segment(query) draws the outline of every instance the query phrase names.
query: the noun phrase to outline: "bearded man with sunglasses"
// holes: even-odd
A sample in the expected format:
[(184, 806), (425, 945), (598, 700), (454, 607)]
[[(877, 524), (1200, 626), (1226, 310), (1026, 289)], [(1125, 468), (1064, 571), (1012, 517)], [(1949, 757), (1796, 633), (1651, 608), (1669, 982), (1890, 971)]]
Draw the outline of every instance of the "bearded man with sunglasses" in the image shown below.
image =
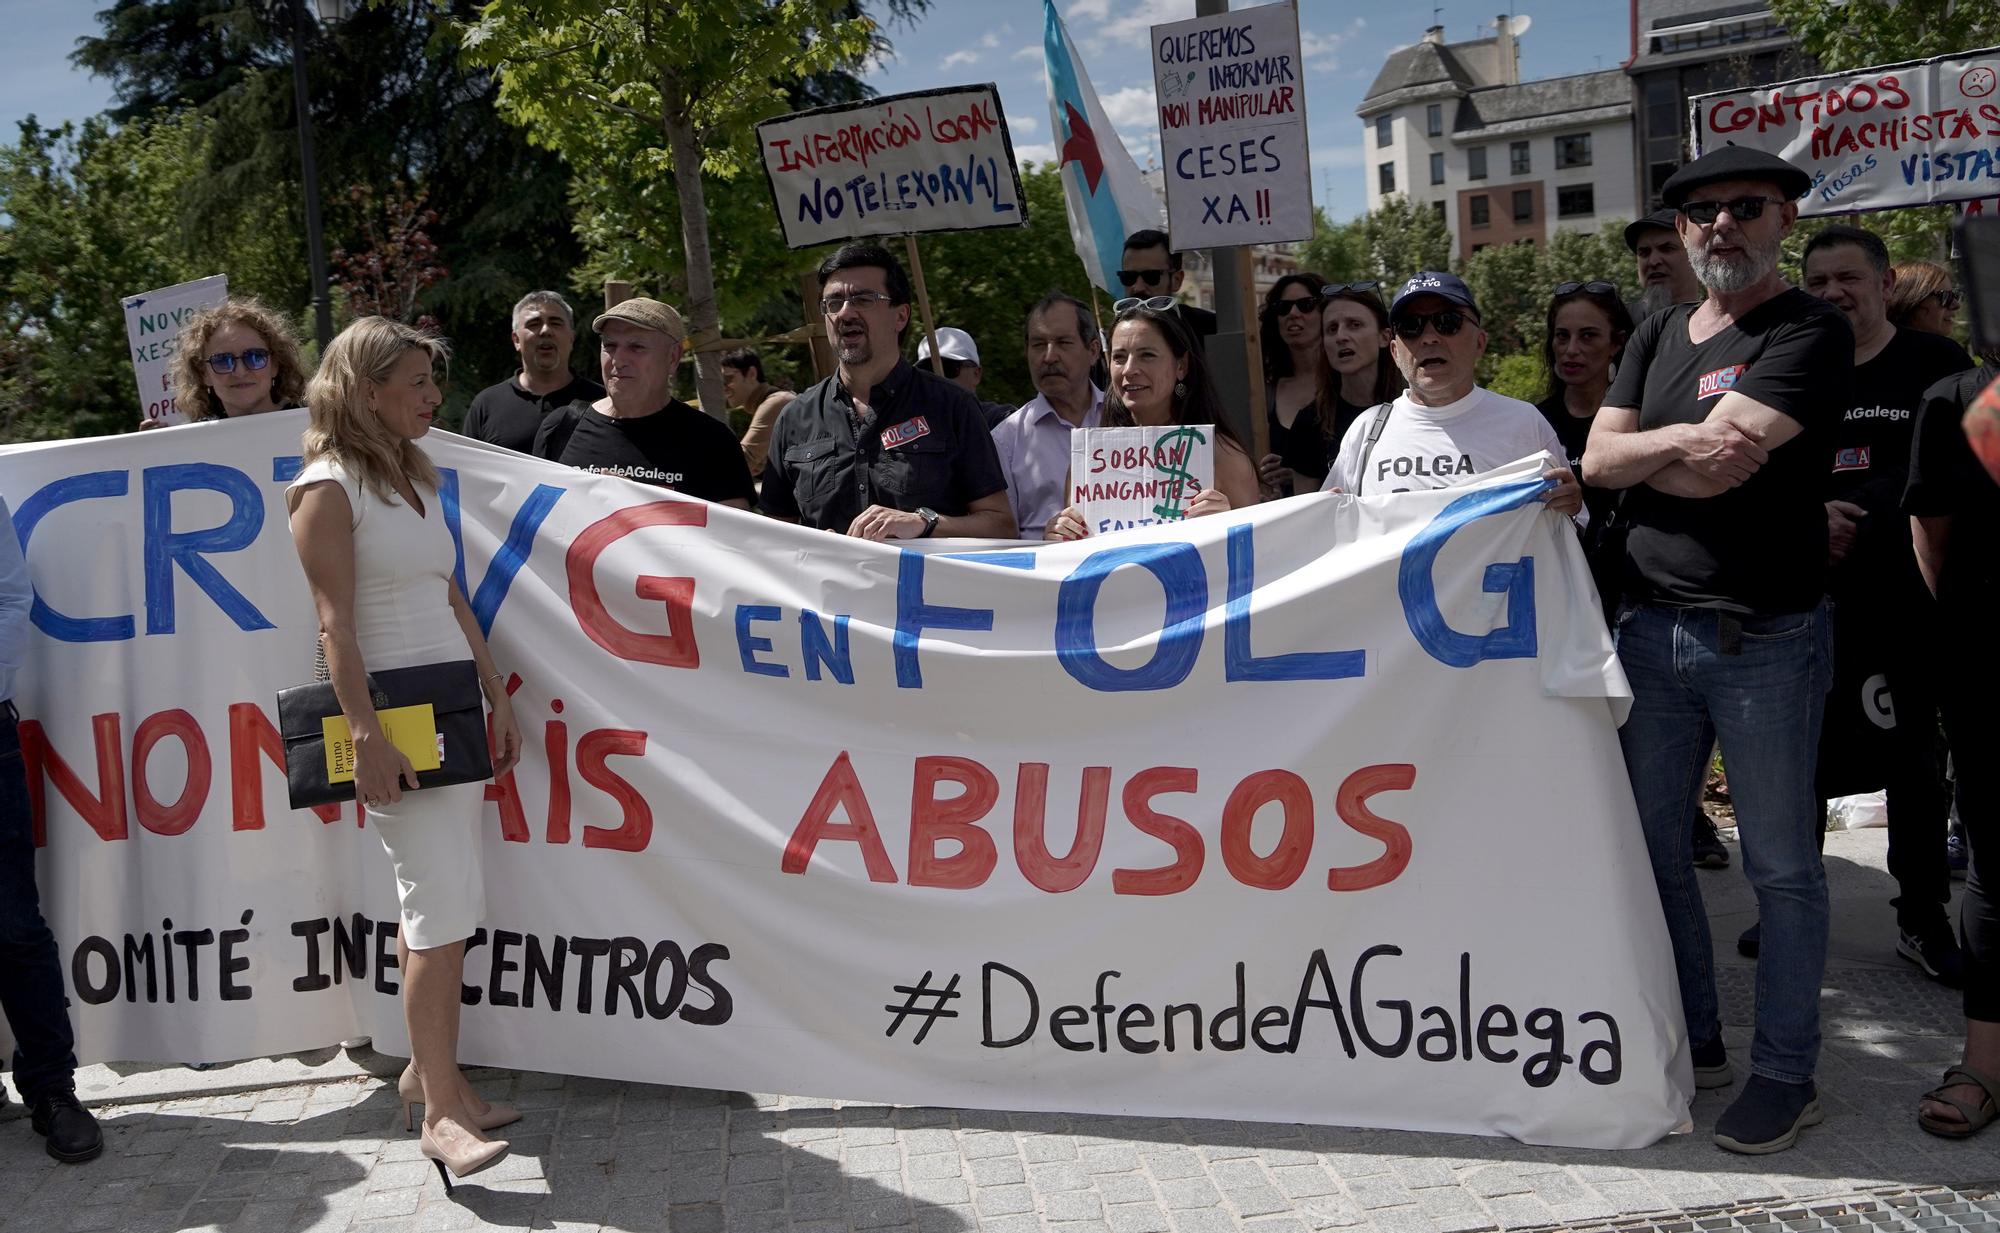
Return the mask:
[[(1168, 234), (1151, 228), (1132, 233), (1125, 240), (1118, 277), (1128, 297), (1143, 299), (1160, 295), (1177, 296), (1186, 278), (1181, 254), (1173, 251)], [(1180, 302), (1174, 310), (1197, 344), (1218, 333), (1218, 321), (1214, 312)]]
[(1548, 421), (1534, 405), (1477, 387), (1475, 370), (1487, 343), (1473, 295), (1461, 278), (1446, 272), (1422, 271), (1405, 282), (1390, 305), (1391, 354), (1409, 385), (1400, 398), (1359, 415), (1348, 428), (1322, 490), (1364, 495), (1442, 488), (1462, 483), (1479, 474), (1546, 450), (1557, 462), (1546, 473), (1556, 484), (1541, 497), (1554, 510), (1573, 517), (1582, 509), (1582, 488), (1567, 466), (1564, 448)]
[(1835, 417), (1853, 377), (1854, 333), (1839, 309), (1788, 285), (1778, 271), (1779, 249), (1812, 182), (1805, 173), (1776, 156), (1731, 145), (1680, 168), (1662, 188), (1706, 300), (1665, 309), (1638, 326), (1592, 428), (1582, 466), (1594, 485), (1627, 490), (1616, 642), (1635, 699), (1620, 736), (1676, 962), (1697, 1087), (1725, 1087), (1734, 1077), (1721, 1033), (1712, 943), (1692, 859), (1692, 822), (1717, 736), (1739, 818), (1744, 868), (1757, 895), (1762, 934), (1750, 1079), (1713, 1129), (1718, 1146), (1747, 1155), (1783, 1151), (1823, 1116), (1813, 1081), (1820, 1044), (1818, 1004), (1830, 923), (1813, 772), (1831, 666), (1827, 619), (1828, 520), (1822, 494)]

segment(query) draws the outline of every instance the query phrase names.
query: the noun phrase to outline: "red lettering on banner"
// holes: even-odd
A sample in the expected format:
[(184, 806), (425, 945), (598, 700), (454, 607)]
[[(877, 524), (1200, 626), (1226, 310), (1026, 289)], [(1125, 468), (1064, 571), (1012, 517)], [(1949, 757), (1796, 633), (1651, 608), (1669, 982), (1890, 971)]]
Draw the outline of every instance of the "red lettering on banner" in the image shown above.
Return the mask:
[[(1314, 833), (1314, 808), (1310, 787), (1294, 772), (1273, 769), (1254, 773), (1237, 784), (1224, 807), (1220, 846), (1225, 865), (1238, 882), (1254, 888), (1280, 890), (1290, 886), (1301, 875), (1310, 856)], [(1257, 856), (1252, 844), (1252, 831), (1257, 813), (1273, 801), (1281, 805), (1283, 830), (1278, 842), (1268, 856)]]
[[(265, 824), (260, 755), (266, 758), (282, 772), (287, 769), (282, 738), (274, 722), (258, 704), (238, 701), (228, 707), (228, 744), (230, 756), (232, 828), (236, 830), (262, 830)], [(312, 807), (312, 811), (325, 824), (339, 821), (341, 808), (337, 803)], [(357, 809), (357, 826), (360, 822), (360, 813)]]
[(1024, 877), (1037, 888), (1050, 893), (1065, 893), (1083, 885), (1094, 869), (1103, 844), (1112, 770), (1104, 766), (1090, 766), (1083, 769), (1078, 809), (1077, 832), (1069, 850), (1061, 859), (1053, 856), (1047, 844), (1047, 792), (1049, 765), (1044, 763), (1022, 763), (1018, 768), (1014, 812), (1014, 842), (1016, 863)]
[(1138, 830), (1168, 843), (1177, 853), (1173, 864), (1148, 870), (1117, 869), (1112, 874), (1112, 889), (1116, 894), (1163, 895), (1178, 893), (1195, 883), (1205, 860), (1200, 832), (1184, 819), (1153, 810), (1150, 798), (1165, 792), (1192, 793), (1198, 789), (1198, 771), (1190, 767), (1152, 767), (1137, 773), (1126, 785), (1121, 798), (1127, 818)]
[[(169, 837), (187, 832), (198, 819), (210, 788), (212, 764), (207, 742), (194, 717), (185, 710), (175, 709), (155, 713), (142, 721), (135, 730), (132, 749), (132, 789), (135, 812), (141, 825), (151, 832)], [(186, 778), (179, 796), (171, 806), (163, 806), (152, 793), (148, 777), (150, 755), (160, 740), (170, 736), (177, 738), (183, 746), (187, 763)]]
[(647, 735), (639, 730), (603, 729), (589, 732), (577, 743), (576, 758), (578, 774), (588, 783), (613, 797), (622, 807), (622, 824), (615, 828), (585, 825), (582, 843), (585, 848), (604, 848), (628, 852), (643, 851), (649, 843), (652, 826), (651, 810), (644, 797), (625, 779), (607, 766), (606, 760), (613, 755), (641, 756), (646, 749)]
[[(571, 837), (571, 789), (569, 777), (567, 746), (567, 725), (560, 720), (550, 720), (545, 731), (545, 755), (550, 785), (546, 832), (546, 842), (552, 845), (568, 844)], [(551, 707), (559, 712), (562, 705), (558, 699)]]
[(1413, 852), (1412, 836), (1404, 826), (1374, 814), (1367, 804), (1367, 799), (1380, 792), (1409, 790), (1416, 780), (1416, 768), (1409, 764), (1380, 764), (1358, 769), (1344, 780), (1336, 795), (1336, 812), (1352, 830), (1383, 842), (1386, 851), (1381, 857), (1361, 865), (1328, 870), (1329, 891), (1360, 891), (1388, 884), (1407, 868)]
[(104, 841), (122, 840), (128, 837), (128, 826), (120, 717), (116, 712), (93, 715), (92, 724), (98, 781), (98, 793), (93, 796), (73, 769), (55, 752), (38, 720), (23, 720), (19, 727), (31, 809), (31, 825), (35, 846), (40, 847), (46, 843), (46, 779)]
[[(996, 844), (988, 832), (975, 824), (990, 811), (998, 798), (997, 778), (974, 759), (952, 756), (926, 756), (916, 760), (910, 819), (908, 885), (970, 890), (986, 882), (997, 862)], [(953, 782), (965, 789), (955, 797), (939, 800), (936, 789), (941, 782)], [(938, 856), (936, 848), (940, 839), (958, 842), (959, 850), (949, 858)]]
[(666, 635), (639, 632), (614, 620), (604, 604), (593, 573), (597, 560), (612, 543), (637, 530), (657, 526), (706, 527), (706, 507), (698, 502), (664, 501), (620, 510), (591, 525), (573, 541), (565, 559), (571, 603), (583, 632), (601, 647), (623, 659), (678, 668), (699, 668), (699, 655), (691, 613), (695, 584), (693, 578), (643, 575), (636, 579), (635, 592), (642, 599), (664, 601), (669, 631)]
[[(846, 751), (841, 752), (821, 783), (800, 822), (789, 839), (781, 863), (782, 873), (804, 874), (821, 839), (850, 840), (858, 844), (871, 881), (894, 883), (898, 877), (882, 841), (871, 809)], [(841, 807), (849, 821), (837, 824), (830, 821), (835, 806)]]

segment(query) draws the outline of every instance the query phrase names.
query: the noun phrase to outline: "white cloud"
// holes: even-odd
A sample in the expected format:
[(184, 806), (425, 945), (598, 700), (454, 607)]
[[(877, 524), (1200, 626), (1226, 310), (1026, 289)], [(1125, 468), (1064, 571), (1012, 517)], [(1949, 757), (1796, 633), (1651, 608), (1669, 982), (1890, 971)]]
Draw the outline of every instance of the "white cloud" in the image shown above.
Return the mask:
[(1006, 118), (1010, 132), (1015, 134), (1036, 132), (1040, 127), (1040, 123), (1036, 116), (1028, 114), (1018, 114), (1008, 111)]
[(1099, 100), (1108, 119), (1122, 131), (1128, 128), (1157, 124), (1154, 88), (1149, 86), (1129, 86), (1101, 96)]
[(993, 49), (998, 47), (1000, 43), (1000, 34), (995, 31), (989, 31), (980, 38), (980, 47), (988, 49)]
[(1036, 43), (1019, 48), (1012, 53), (1011, 59), (1019, 61), (1038, 60), (1043, 58), (1044, 50), (1042, 44)]
[(1071, 12), (1072, 28), (1084, 21), (1097, 23), (1094, 29), (1086, 29), (1076, 36), (1088, 52), (1100, 53), (1114, 45), (1123, 45), (1145, 52), (1151, 26), (1191, 18), (1196, 15), (1194, 0), (1122, 0), (1115, 17), (1111, 15), (1110, 0), (1078, 0)]
[(1338, 52), (1342, 45), (1353, 39), (1365, 29), (1365, 19), (1355, 18), (1344, 30), (1324, 33), (1301, 28), (1301, 54), (1308, 66), (1323, 73), (1333, 71), (1339, 67)]
[(1024, 165), (1030, 163), (1045, 164), (1054, 163), (1057, 158), (1057, 147), (1051, 143), (1036, 143), (1026, 145), (1016, 144), (1014, 148), (1017, 163)]
[(948, 69), (961, 65), (969, 65), (977, 63), (980, 58), (980, 53), (969, 49), (961, 49), (947, 54), (940, 63), (941, 68)]

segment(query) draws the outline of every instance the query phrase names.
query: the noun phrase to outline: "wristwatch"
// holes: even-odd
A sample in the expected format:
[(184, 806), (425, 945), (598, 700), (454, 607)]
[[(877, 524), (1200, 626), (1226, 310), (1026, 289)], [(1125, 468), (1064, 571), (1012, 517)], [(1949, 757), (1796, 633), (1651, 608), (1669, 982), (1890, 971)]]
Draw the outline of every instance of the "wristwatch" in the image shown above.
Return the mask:
[(916, 512), (924, 521), (924, 528), (918, 538), (927, 538), (933, 535), (940, 521), (940, 515), (935, 511), (927, 507), (920, 507)]

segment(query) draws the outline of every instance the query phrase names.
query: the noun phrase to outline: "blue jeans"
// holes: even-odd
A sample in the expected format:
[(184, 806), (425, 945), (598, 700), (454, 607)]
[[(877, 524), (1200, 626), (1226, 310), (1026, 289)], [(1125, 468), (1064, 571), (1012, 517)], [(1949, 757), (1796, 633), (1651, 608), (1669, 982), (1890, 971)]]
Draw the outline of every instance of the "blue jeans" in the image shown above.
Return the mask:
[(1689, 1036), (1698, 1045), (1720, 1037), (1712, 942), (1692, 857), (1692, 819), (1699, 808), (1710, 752), (1717, 737), (1738, 819), (1743, 869), (1756, 892), (1762, 936), (1756, 981), (1756, 1027), (1751, 1056), (1752, 1072), (1784, 1083), (1804, 1083), (1813, 1077), (1820, 1041), (1818, 1004), (1828, 942), (1829, 902), (1819, 847), (1820, 815), (1814, 781), (1816, 754), (1831, 666), (1826, 606), (1810, 612), (1738, 618), (1717, 611), (1634, 604), (1618, 614), (1617, 651), (1634, 693), (1633, 707), (1620, 737), (1674, 953)]
[(56, 942), (40, 912), (26, 775), (16, 717), (11, 703), (0, 703), (0, 1003), (16, 1041), (13, 1063), (16, 1086), (29, 1104), (46, 1093), (72, 1085), (76, 1062), (63, 975)]

